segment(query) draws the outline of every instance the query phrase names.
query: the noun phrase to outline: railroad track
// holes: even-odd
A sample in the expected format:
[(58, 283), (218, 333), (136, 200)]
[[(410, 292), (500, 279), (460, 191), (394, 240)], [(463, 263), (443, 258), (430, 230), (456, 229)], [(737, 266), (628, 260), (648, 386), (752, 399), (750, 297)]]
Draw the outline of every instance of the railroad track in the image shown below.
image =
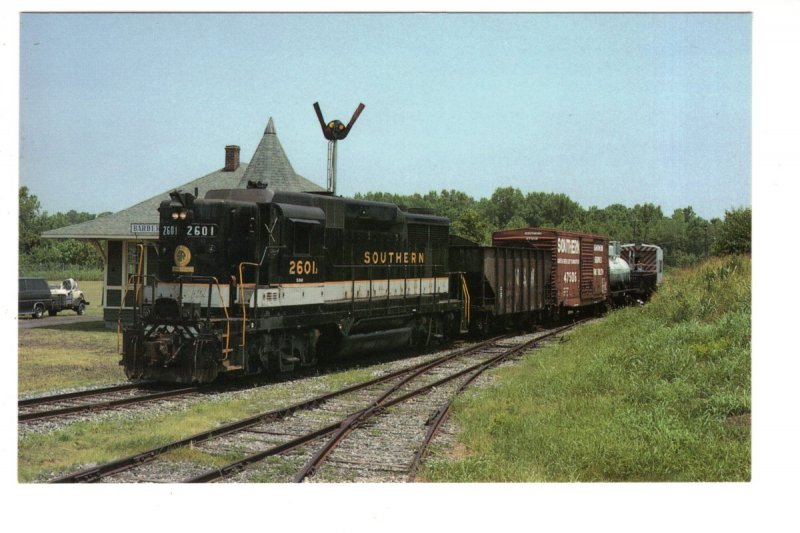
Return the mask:
[(18, 401), (18, 422), (26, 422), (63, 417), (69, 415), (112, 409), (118, 407), (144, 403), (152, 401), (178, 397), (200, 391), (201, 387), (195, 386), (178, 388), (160, 389), (153, 383), (131, 383), (122, 385), (27, 399)]
[[(227, 382), (183, 387), (169, 386), (155, 382), (130, 383), (102, 388), (18, 400), (18, 423), (24, 423), (66, 417), (70, 415), (83, 414), (146, 403), (152, 401), (177, 398), (200, 392), (229, 391), (241, 390), (254, 386), (262, 385), (270, 382), (262, 376), (247, 377)], [(339, 367), (336, 363), (312, 369), (301, 370), (294, 373), (294, 377), (312, 376), (319, 370), (334, 371)], [(392, 360), (376, 356), (376, 362), (382, 359)]]
[[(545, 338), (563, 332), (568, 326), (539, 335), (526, 342), (514, 343), (506, 336), (448, 353), (440, 357), (352, 386), (280, 409), (264, 413), (204, 432), (115, 461), (59, 477), (50, 482), (190, 482), (241, 481), (249, 475), (268, 481), (293, 481), (316, 480), (315, 474), (333, 465), (336, 469), (349, 461), (341, 456), (348, 453), (347, 444), (356, 441), (353, 436), (367, 429), (395, 406), (413, 404), (425, 395), (434, 398), (435, 407), (423, 407), (418, 433), (425, 434), (425, 422), (455, 395), (485, 370), (524, 351)], [(206, 471), (196, 464), (170, 458), (169, 452), (188, 447), (215, 457), (233, 453), (243, 458)], [(412, 473), (423, 456), (421, 437), (406, 459), (398, 460), (394, 468), (401, 471), (404, 479)], [(444, 391), (445, 401), (436, 396)]]

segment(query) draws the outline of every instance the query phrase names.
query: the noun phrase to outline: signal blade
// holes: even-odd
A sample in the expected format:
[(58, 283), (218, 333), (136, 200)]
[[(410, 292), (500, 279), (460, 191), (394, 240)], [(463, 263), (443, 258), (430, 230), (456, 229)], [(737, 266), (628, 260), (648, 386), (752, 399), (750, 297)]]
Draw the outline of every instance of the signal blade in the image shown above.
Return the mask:
[(346, 128), (347, 131), (349, 131), (365, 107), (364, 103), (360, 103), (353, 115)]

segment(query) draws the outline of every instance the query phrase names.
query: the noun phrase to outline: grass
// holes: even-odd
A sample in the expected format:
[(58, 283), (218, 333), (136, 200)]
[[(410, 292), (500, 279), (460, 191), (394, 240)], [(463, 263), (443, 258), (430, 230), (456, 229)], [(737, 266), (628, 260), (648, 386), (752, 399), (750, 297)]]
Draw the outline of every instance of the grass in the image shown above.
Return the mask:
[[(117, 332), (103, 328), (103, 323), (62, 324), (58, 317), (74, 315), (74, 311), (64, 310), (55, 317), (45, 316), (43, 326), (29, 329), (18, 329), (18, 387), (21, 394), (84, 386), (115, 383), (125, 379), (124, 372), (117, 362), (122, 358), (117, 352)], [(86, 315), (100, 318), (103, 314), (101, 302), (102, 281), (79, 281), (79, 286), (90, 303), (86, 308)], [(25, 317), (19, 317), (18, 320), (35, 320)]]
[(39, 265), (21, 266), (19, 272), (19, 277), (39, 277), (61, 281), (68, 278), (76, 279), (80, 282), (89, 280), (102, 282), (104, 272), (102, 268), (93, 268), (76, 265), (66, 265), (61, 268), (55, 267), (43, 267)]
[(124, 372), (118, 363), (121, 357), (117, 352), (117, 332), (105, 329), (102, 322), (57, 325), (57, 318), (51, 318), (54, 325), (36, 328), (18, 330), (18, 385), (20, 394), (57, 390), (67, 388), (116, 383), (125, 380)]
[(78, 283), (80, 290), (84, 292), (85, 298), (90, 304), (86, 308), (86, 315), (90, 316), (103, 317), (102, 299), (102, 293), (103, 281), (87, 281), (79, 280)]
[[(180, 439), (221, 424), (256, 413), (258, 409), (266, 406), (269, 402), (261, 397), (252, 401), (208, 402), (196, 404), (185, 410), (140, 415), (132, 419), (115, 417), (99, 421), (75, 423), (53, 432), (32, 434), (22, 437), (18, 444), (18, 474), (20, 482), (41, 481), (58, 473), (73, 471), (85, 466), (107, 462)], [(185, 450), (171, 457), (180, 460), (194, 459), (207, 466), (218, 465), (205, 454), (196, 450), (192, 452)], [(229, 462), (230, 457), (222, 457), (223, 464)]]
[(749, 481), (751, 473), (750, 402), (750, 258), (732, 257), (712, 260), (699, 267), (674, 272), (648, 306), (615, 311), (600, 322), (585, 326), (568, 336), (568, 341), (528, 355), (519, 366), (498, 371), (496, 385), (466, 395), (456, 404), (454, 415), (460, 425), (458, 455), (439, 449), (421, 472), (423, 479), (435, 481)]

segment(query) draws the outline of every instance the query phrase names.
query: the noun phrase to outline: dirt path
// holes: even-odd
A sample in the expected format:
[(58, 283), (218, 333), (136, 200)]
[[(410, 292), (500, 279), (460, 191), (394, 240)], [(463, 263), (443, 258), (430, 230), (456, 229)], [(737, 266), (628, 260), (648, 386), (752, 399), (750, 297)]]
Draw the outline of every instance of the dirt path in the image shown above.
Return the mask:
[(26, 329), (42, 327), (50, 327), (70, 324), (92, 322), (102, 322), (104, 318), (95, 316), (89, 316), (85, 315), (81, 316), (65, 311), (67, 314), (54, 316), (52, 317), (47, 315), (40, 319), (35, 319), (28, 316), (18, 316), (18, 329)]

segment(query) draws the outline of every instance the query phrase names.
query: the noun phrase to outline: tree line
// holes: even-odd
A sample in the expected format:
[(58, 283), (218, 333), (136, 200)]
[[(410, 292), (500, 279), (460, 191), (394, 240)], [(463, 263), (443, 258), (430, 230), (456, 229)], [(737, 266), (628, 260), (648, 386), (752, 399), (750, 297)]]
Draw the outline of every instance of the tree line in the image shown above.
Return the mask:
[[(513, 187), (498, 187), (489, 198), (475, 199), (465, 193), (454, 190), (431, 191), (426, 194), (403, 195), (375, 192), (354, 195), (358, 199), (389, 202), (408, 207), (426, 208), (450, 219), (453, 234), (488, 245), (493, 231), (524, 227), (545, 227), (604, 234), (614, 240), (657, 244), (665, 249), (665, 261), (672, 266), (686, 266), (710, 255), (751, 253), (751, 208), (733, 208), (725, 212), (724, 219), (714, 218), (706, 220), (696, 214), (691, 206), (675, 209), (670, 216), (665, 216), (660, 206), (648, 202), (630, 207), (615, 203), (602, 209), (591, 205), (587, 210), (563, 193), (523, 192)], [(73, 211), (51, 214), (41, 211), (39, 200), (24, 186), (19, 188), (19, 247), (20, 271), (31, 265), (57, 266), (66, 264), (92, 268), (102, 268), (102, 261), (93, 246), (86, 241), (69, 239), (41, 239), (42, 232), (87, 221), (110, 213), (95, 214)]]
[(687, 266), (711, 255), (751, 253), (751, 208), (733, 208), (725, 212), (724, 219), (714, 218), (707, 220), (696, 214), (691, 206), (675, 209), (669, 217), (663, 213), (661, 207), (651, 203), (638, 204), (632, 207), (616, 204), (601, 208), (594, 206), (584, 208), (563, 193), (530, 192), (526, 194), (514, 187), (498, 187), (490, 197), (477, 200), (462, 192), (453, 190), (432, 191), (426, 194), (403, 195), (375, 192), (356, 194), (356, 198), (368, 200), (390, 202), (403, 206), (429, 209), (450, 219), (452, 233), (479, 243), (490, 244), (493, 231), (526, 227), (542, 227), (603, 234), (612, 240), (657, 244), (665, 250), (665, 262), (671, 266)]
[(19, 266), (21, 274), (31, 269), (37, 270), (52, 268), (62, 268), (66, 265), (92, 269), (103, 269), (102, 260), (93, 246), (87, 241), (71, 239), (42, 239), (42, 232), (76, 224), (110, 214), (108, 212), (97, 215), (73, 210), (63, 213), (50, 214), (46, 211), (42, 211), (38, 198), (30, 192), (26, 186), (21, 186), (19, 190)]

